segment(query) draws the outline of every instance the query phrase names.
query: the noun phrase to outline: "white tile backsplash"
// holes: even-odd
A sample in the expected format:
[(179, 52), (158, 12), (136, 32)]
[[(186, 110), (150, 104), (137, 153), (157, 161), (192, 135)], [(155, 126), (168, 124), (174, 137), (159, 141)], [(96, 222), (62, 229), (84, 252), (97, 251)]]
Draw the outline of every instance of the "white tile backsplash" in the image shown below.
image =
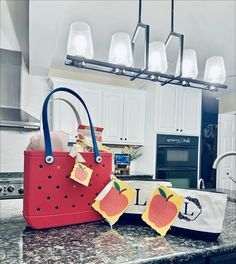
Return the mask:
[(12, 217), (16, 217), (21, 216), (23, 217), (22, 213), (23, 207), (23, 199), (8, 199), (4, 200), (0, 200), (0, 212), (1, 220), (8, 219)]
[(18, 131), (0, 131), (1, 145), (0, 172), (23, 172), (24, 160), (24, 151), (26, 147), (28, 144), (30, 137), (34, 134), (30, 132), (20, 132), (20, 130)]
[[(28, 144), (31, 136), (39, 131), (27, 132), (19, 129), (17, 130), (1, 129), (0, 134), (0, 148), (1, 152), (0, 165), (0, 172), (13, 172), (11, 171), (19, 172), (23, 172), (24, 160), (24, 151)], [(21, 96), (21, 105), (22, 109), (26, 111), (33, 116), (40, 119), (41, 111), (43, 102), (48, 93), (50, 89), (46, 77), (37, 76), (29, 75), (25, 67), (23, 65), (22, 73)]]

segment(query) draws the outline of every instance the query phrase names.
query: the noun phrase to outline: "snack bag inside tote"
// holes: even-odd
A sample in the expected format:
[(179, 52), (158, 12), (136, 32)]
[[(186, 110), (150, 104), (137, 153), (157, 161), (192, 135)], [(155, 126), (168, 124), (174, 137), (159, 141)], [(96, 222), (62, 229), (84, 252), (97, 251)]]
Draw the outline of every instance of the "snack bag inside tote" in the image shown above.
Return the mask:
[(94, 209), (100, 213), (110, 224), (111, 226), (118, 221), (119, 218), (124, 212), (128, 207), (132, 201), (135, 197), (135, 191), (126, 183), (116, 178), (113, 178), (106, 186), (102, 191), (97, 197), (92, 205)]
[[(92, 149), (93, 147), (91, 133), (90, 128), (91, 127), (80, 124), (78, 127), (78, 132), (76, 140), (76, 143), (80, 146), (81, 152), (92, 152)], [(107, 147), (102, 145), (102, 136), (103, 128), (98, 127), (94, 127), (94, 130), (98, 148), (101, 151), (109, 151), (111, 150)]]
[(178, 194), (167, 187), (163, 185), (155, 189), (153, 195), (144, 212), (142, 215), (142, 219), (162, 236), (165, 236), (167, 232), (177, 216), (179, 212), (184, 201), (184, 197)]
[[(62, 151), (67, 151), (69, 138), (69, 134), (62, 131), (57, 132), (53, 131), (50, 132), (50, 133), (52, 148), (53, 151), (59, 151), (64, 152)], [(28, 151), (40, 151), (45, 150), (44, 138), (43, 134), (39, 133), (40, 134), (33, 135), (30, 139), (30, 141), (26, 149)]]

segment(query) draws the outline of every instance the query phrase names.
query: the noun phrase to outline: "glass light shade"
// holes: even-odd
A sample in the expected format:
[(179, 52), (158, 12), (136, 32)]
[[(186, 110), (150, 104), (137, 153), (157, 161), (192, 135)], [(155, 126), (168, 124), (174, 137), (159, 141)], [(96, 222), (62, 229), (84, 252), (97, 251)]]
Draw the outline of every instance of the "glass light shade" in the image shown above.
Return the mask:
[(83, 57), (88, 59), (92, 59), (93, 55), (93, 48), (92, 37), (90, 27), (89, 25), (83, 22), (73, 22), (70, 27), (68, 40), (67, 47), (67, 54), (72, 56), (76, 56)]
[[(183, 53), (182, 70), (182, 77), (187, 78), (195, 79), (197, 77), (198, 73), (197, 59), (195, 50), (191, 49), (184, 49)], [(176, 70), (176, 76), (179, 75), (180, 71), (180, 57), (179, 55)]]
[(133, 59), (132, 57), (131, 40), (129, 34), (122, 32), (118, 32), (114, 34), (113, 33), (110, 46), (109, 57), (108, 61), (110, 63), (127, 66), (128, 67), (132, 66)]
[(167, 64), (166, 49), (165, 44), (159, 41), (157, 41), (149, 44), (149, 61), (148, 70), (151, 71), (155, 72), (164, 73), (167, 71)]
[(226, 73), (225, 68), (224, 61), (223, 57), (219, 56), (213, 56), (215, 57), (208, 58), (206, 62), (206, 64), (204, 76), (204, 81), (208, 82), (217, 83), (223, 84), (225, 82), (226, 78)]

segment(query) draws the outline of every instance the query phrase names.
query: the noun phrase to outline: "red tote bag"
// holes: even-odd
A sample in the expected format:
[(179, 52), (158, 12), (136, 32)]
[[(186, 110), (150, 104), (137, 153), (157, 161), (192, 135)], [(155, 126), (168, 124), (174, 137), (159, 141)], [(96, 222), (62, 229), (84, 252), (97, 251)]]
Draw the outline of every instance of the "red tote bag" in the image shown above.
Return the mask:
[[(25, 151), (24, 156), (24, 193), (23, 214), (28, 226), (37, 229), (47, 228), (96, 221), (103, 220), (102, 216), (95, 211), (91, 206), (96, 197), (110, 180), (112, 172), (112, 154), (104, 152), (99, 153), (95, 136), (93, 125), (87, 108), (81, 97), (75, 91), (62, 87), (54, 90), (48, 95), (43, 104), (42, 117), (43, 129), (45, 145), (45, 151)], [(50, 96), (57, 92), (66, 92), (71, 94), (77, 98), (83, 105), (87, 113), (91, 130), (94, 152), (90, 153), (84, 152), (81, 154), (85, 160), (84, 164), (93, 170), (89, 186), (84, 186), (70, 179), (69, 177), (75, 162), (75, 158), (70, 157), (68, 152), (52, 152), (51, 142), (48, 123), (47, 110)]]

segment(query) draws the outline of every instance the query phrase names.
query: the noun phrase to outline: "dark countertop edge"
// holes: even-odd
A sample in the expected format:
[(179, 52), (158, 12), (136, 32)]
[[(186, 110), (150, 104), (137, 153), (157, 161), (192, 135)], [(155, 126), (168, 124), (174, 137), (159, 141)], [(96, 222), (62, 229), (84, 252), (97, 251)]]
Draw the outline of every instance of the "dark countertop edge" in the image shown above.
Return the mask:
[(203, 251), (199, 249), (193, 252), (188, 252), (174, 253), (171, 255), (164, 255), (156, 257), (153, 257), (141, 260), (131, 261), (125, 262), (125, 264), (138, 264), (161, 263), (173, 263), (173, 261), (179, 261), (184, 263), (191, 260), (195, 260), (200, 258), (203, 257), (216, 257), (220, 255), (224, 255), (236, 252), (236, 242), (233, 242), (235, 243), (225, 246), (215, 246), (215, 248), (207, 249)]
[(236, 198), (227, 196), (227, 199), (228, 201), (236, 203)]

